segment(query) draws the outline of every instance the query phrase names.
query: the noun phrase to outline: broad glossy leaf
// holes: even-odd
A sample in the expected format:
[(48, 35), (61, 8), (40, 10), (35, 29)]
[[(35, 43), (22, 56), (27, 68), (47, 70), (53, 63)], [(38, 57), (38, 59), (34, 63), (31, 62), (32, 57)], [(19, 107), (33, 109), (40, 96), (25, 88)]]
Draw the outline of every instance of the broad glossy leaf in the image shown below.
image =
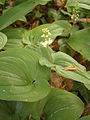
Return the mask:
[(7, 42), (7, 37), (4, 33), (0, 32), (0, 49), (2, 49), (5, 45)]
[(90, 120), (90, 115), (83, 117), (78, 120)]
[[(58, 52), (56, 53), (52, 53), (52, 61), (49, 60), (43, 57), (42, 58), (41, 57), (39, 61), (41, 65), (45, 65), (50, 68), (54, 70), (60, 75), (66, 78), (72, 79), (76, 81), (84, 83), (84, 86), (85, 84), (87, 88), (90, 89), (90, 77), (86, 71), (85, 67), (81, 65), (71, 57), (68, 55), (62, 52)], [(69, 69), (70, 68), (72, 69)], [(76, 69), (73, 69), (74, 68)]]
[(63, 90), (56, 89), (52, 89), (51, 93), (48, 97), (48, 99), (45, 107), (44, 112), (46, 116), (46, 120), (67, 120), (65, 119), (70, 120), (75, 120), (80, 117), (82, 113), (84, 108), (83, 104), (79, 98), (73, 94)]
[(39, 62), (38, 62), (40, 55), (37, 53), (35, 51), (21, 48), (17, 48), (19, 49), (8, 49), (7, 51), (3, 52), (1, 52), (0, 57), (0, 99), (5, 100), (10, 100), (23, 101), (30, 102), (39, 100), (47, 96), (50, 91), (50, 87), (48, 81), (51, 73), (49, 68), (44, 67), (40, 66)]
[(86, 59), (90, 60), (90, 28), (86, 28), (88, 29), (84, 29), (76, 32), (72, 34), (68, 41), (68, 44), (76, 51), (82, 54)]
[(71, 93), (68, 92), (63, 90), (56, 89), (52, 89), (48, 96), (45, 98), (37, 102), (29, 103), (18, 103), (17, 109), (18, 108), (19, 108), (17, 113), (18, 113), (20, 117), (21, 115), (22, 120), (24, 120), (26, 117), (27, 116), (31, 115), (34, 120), (40, 120), (41, 116), (44, 115), (45, 115), (46, 120), (66, 120), (66, 118), (71, 120), (77, 120), (75, 119), (79, 118), (83, 111), (83, 104), (79, 98)]
[[(72, 27), (71, 26), (68, 22), (63, 20), (58, 20), (60, 21), (57, 21), (51, 24), (47, 24), (41, 25), (40, 26), (33, 29), (28, 33), (29, 35), (28, 34), (29, 38), (29, 39), (32, 45), (36, 45), (40, 43), (38, 42), (45, 41), (45, 39), (41, 37), (43, 34), (42, 29), (47, 28), (49, 29), (47, 30), (49, 30), (51, 34), (50, 38), (54, 41), (54, 39), (58, 36), (67, 36), (68, 35), (70, 30), (71, 30)], [(22, 41), (27, 44), (28, 44), (28, 41)]]
[(51, 0), (37, 0), (39, 1), (35, 0), (28, 0), (26, 1), (25, 1), (20, 4), (19, 4), (7, 11), (4, 15), (0, 16), (0, 30), (4, 29), (5, 28), (14, 22), (19, 19), (23, 16), (32, 11), (36, 5), (41, 4), (45, 4), (49, 1)]

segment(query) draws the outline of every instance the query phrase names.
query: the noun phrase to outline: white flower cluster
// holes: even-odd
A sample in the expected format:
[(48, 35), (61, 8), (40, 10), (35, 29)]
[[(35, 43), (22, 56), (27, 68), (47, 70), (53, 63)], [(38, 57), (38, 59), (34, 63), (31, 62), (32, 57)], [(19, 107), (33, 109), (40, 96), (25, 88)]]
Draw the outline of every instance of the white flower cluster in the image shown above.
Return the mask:
[(79, 16), (78, 12), (77, 14), (72, 14), (71, 19), (76, 22), (78, 20)]
[(43, 35), (40, 36), (46, 40), (44, 42), (40, 42), (40, 44), (44, 46), (45, 47), (46, 47), (52, 43), (54, 41), (50, 38), (51, 34), (48, 28), (44, 28), (43, 30), (42, 28)]
[(73, 9), (73, 15), (72, 13), (71, 18), (75, 23), (79, 18), (79, 12), (80, 14), (79, 7), (79, 2), (76, 0), (75, 3), (75, 7)]

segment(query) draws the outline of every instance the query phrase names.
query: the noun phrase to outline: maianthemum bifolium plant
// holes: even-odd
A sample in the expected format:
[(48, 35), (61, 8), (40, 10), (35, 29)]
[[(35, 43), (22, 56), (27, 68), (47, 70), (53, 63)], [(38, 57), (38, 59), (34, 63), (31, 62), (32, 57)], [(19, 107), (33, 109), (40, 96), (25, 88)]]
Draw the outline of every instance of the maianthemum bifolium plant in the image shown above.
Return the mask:
[[(59, 75), (65, 78), (71, 79), (77, 82), (84, 87), (84, 90), (90, 90), (90, 72), (85, 70), (87, 69), (84, 66), (80, 64), (70, 56), (72, 54), (68, 53), (66, 54), (61, 48), (65, 49), (64, 45), (70, 46), (71, 48), (80, 53), (86, 60), (90, 61), (90, 24), (83, 23), (83, 16), (89, 17), (90, 13), (90, 0), (67, 0), (65, 7), (66, 10), (60, 8), (57, 12), (55, 9), (49, 9), (48, 15), (52, 16), (56, 20), (50, 24), (46, 23), (39, 26), (31, 30), (27, 30), (23, 28), (9, 28), (8, 26), (18, 20), (23, 16), (30, 12), (38, 5), (50, 5), (52, 1), (50, 0), (26, 0), (28, 1), (20, 0), (15, 0), (15, 4), (14, 7), (10, 8), (0, 16), (0, 100), (0, 120), (90, 120), (90, 116), (80, 118), (84, 110), (84, 104), (78, 96), (73, 93), (63, 90), (51, 87), (49, 83), (50, 76), (52, 71), (55, 71)], [(57, 52), (51, 49), (50, 45), (51, 45), (57, 36), (62, 36), (62, 41), (57, 41), (60, 45), (60, 50)], [(78, 22), (82, 22), (84, 27), (81, 31), (76, 24)], [(0, 4), (4, 5), (6, 0), (0, 0)], [(69, 19), (72, 19), (73, 24), (70, 24)]]

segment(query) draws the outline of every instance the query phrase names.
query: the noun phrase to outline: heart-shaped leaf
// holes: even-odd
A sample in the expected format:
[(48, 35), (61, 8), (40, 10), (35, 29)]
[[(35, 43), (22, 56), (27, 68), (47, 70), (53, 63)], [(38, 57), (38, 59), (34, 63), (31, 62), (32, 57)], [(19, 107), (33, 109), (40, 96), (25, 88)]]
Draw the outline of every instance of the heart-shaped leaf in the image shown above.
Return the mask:
[(75, 120), (80, 117), (82, 113), (84, 108), (83, 104), (78, 97), (73, 94), (63, 90), (56, 89), (52, 89), (50, 96), (48, 96), (48, 100), (45, 107), (44, 112), (46, 116), (46, 120), (67, 120), (65, 119), (71, 120)]
[(37, 102), (29, 103), (19, 103), (17, 104), (17, 108), (19, 108), (17, 113), (20, 115), (23, 120), (28, 116), (31, 115), (32, 117), (32, 119), (36, 120), (40, 120), (40, 118), (41, 118), (43, 114), (45, 118), (45, 120), (67, 120), (65, 119), (71, 120), (75, 120), (80, 117), (83, 111), (84, 107), (82, 102), (78, 97), (73, 94), (63, 90), (55, 89), (56, 88), (52, 89), (48, 96), (45, 98)]
[(44, 67), (40, 66), (39, 62), (38, 62), (40, 55), (37, 53), (35, 51), (21, 48), (17, 48), (19, 49), (8, 49), (7, 51), (3, 52), (1, 52), (0, 57), (0, 99), (4, 100), (8, 100), (25, 101), (30, 102), (39, 100), (47, 96), (50, 91), (50, 89), (48, 81), (51, 73), (49, 68)]

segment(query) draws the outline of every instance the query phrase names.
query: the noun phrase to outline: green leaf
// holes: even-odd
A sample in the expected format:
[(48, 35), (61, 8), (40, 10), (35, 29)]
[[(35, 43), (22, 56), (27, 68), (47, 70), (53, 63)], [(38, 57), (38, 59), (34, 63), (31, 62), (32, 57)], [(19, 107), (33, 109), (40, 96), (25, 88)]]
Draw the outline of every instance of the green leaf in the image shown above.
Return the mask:
[(4, 5), (5, 1), (6, 0), (0, 0), (0, 4)]
[[(49, 29), (47, 30), (49, 30), (51, 34), (50, 38), (54, 41), (57, 36), (67, 36), (69, 34), (69, 30), (71, 30), (72, 26), (66, 21), (62, 20), (58, 20), (60, 21), (57, 21), (51, 24), (47, 24), (41, 25), (40, 26), (35, 28), (28, 33), (29, 39), (32, 45), (36, 45), (40, 43), (41, 41), (45, 41), (45, 39), (41, 37), (43, 34), (42, 29), (47, 28)], [(27, 44), (28, 44), (28, 41), (22, 41)]]
[(88, 29), (84, 29), (76, 32), (71, 35), (67, 43), (76, 51), (80, 53), (87, 59), (90, 61), (90, 28), (86, 28)]
[(81, 83), (77, 82), (74, 82), (73, 90), (71, 91), (79, 93), (77, 92), (81, 93), (80, 94), (87, 103), (89, 102), (89, 93), (87, 92), (89, 92), (87, 88)]
[[(0, 120), (19, 120), (19, 116), (15, 115), (16, 103), (14, 102), (12, 102), (0, 101)], [(18, 119), (15, 119), (16, 118)]]
[(46, 116), (46, 120), (67, 120), (65, 119), (70, 120), (75, 120), (80, 117), (82, 113), (84, 108), (83, 104), (79, 98), (73, 94), (63, 90), (56, 89), (52, 89), (51, 93), (48, 97), (48, 99), (45, 107), (44, 112)]
[(52, 89), (50, 93), (49, 93), (47, 97), (37, 102), (29, 103), (18, 103), (17, 109), (18, 108), (19, 108), (17, 113), (19, 114), (19, 115), (22, 119), (23, 120), (28, 116), (31, 115), (34, 120), (41, 120), (39, 119), (43, 116), (41, 115), (45, 115), (46, 120), (67, 120), (65, 119), (75, 120), (80, 117), (83, 111), (84, 107), (82, 102), (78, 97), (73, 94), (63, 90), (56, 89)]
[(49, 1), (51, 0), (37, 0), (39, 1), (35, 0), (29, 0), (22, 2), (22, 3), (17, 5), (9, 10), (4, 14), (1, 16), (0, 17), (0, 30), (4, 29), (5, 28), (14, 22), (19, 19), (23, 16), (32, 11), (36, 5), (41, 4), (45, 4)]
[[(3, 31), (6, 35), (8, 39), (7, 43), (4, 48), (5, 49), (12, 48), (16, 48), (20, 47), (20, 48), (24, 47), (24, 46), (23, 42), (22, 42), (24, 38), (24, 34), (27, 33), (27, 30), (26, 30), (22, 28), (18, 29), (18, 28), (14, 29), (7, 29)], [(25, 37), (25, 39), (26, 39), (26, 38)]]
[(25, 120), (23, 119), (27, 118), (27, 116), (31, 115), (33, 119), (37, 120), (41, 120), (40, 119), (43, 113), (43, 110), (45, 106), (45, 104), (47, 100), (45, 97), (44, 99), (37, 102), (34, 102), (30, 103), (32, 102), (27, 103), (23, 102), (18, 103), (17, 106), (18, 110), (17, 108), (17, 113), (20, 117), (22, 120)]
[[(53, 70), (55, 70), (59, 75), (64, 77), (67, 78), (80, 82), (84, 83), (85, 86), (89, 89), (90, 89), (90, 77), (86, 71), (85, 67), (81, 65), (71, 57), (68, 55), (62, 52), (56, 52), (58, 53), (53, 53), (51, 54), (52, 58), (52, 61), (49, 60), (43, 57), (39, 59), (40, 64), (43, 65), (44, 65), (52, 69)], [(65, 70), (66, 67), (73, 67), (76, 69), (74, 70)]]
[(16, 0), (15, 1), (15, 5), (19, 4), (23, 2), (25, 1), (23, 0), (18, 0), (20, 1)]
[(78, 7), (85, 9), (90, 10), (90, 1), (88, 0), (83, 0), (85, 1), (81, 0), (75, 0), (77, 1), (73, 0), (68, 0), (67, 2), (67, 6), (71, 6), (76, 7), (76, 5), (77, 3)]
[(78, 120), (90, 120), (90, 115), (83, 117)]
[(60, 20), (61, 16), (60, 13), (61, 12), (54, 9), (50, 8), (48, 10), (48, 15), (49, 17), (53, 17), (55, 21), (58, 20)]
[(7, 42), (7, 37), (4, 33), (0, 32), (0, 49), (2, 49), (5, 45)]
[(41, 66), (38, 61), (40, 57), (41, 56), (37, 53), (35, 51), (21, 48), (16, 48), (18, 49), (8, 49), (7, 51), (3, 52), (1, 52), (0, 57), (0, 99), (5, 100), (23, 101), (24, 101), (28, 102), (37, 101), (47, 96), (50, 91), (50, 87), (48, 81), (51, 73), (50, 69)]

